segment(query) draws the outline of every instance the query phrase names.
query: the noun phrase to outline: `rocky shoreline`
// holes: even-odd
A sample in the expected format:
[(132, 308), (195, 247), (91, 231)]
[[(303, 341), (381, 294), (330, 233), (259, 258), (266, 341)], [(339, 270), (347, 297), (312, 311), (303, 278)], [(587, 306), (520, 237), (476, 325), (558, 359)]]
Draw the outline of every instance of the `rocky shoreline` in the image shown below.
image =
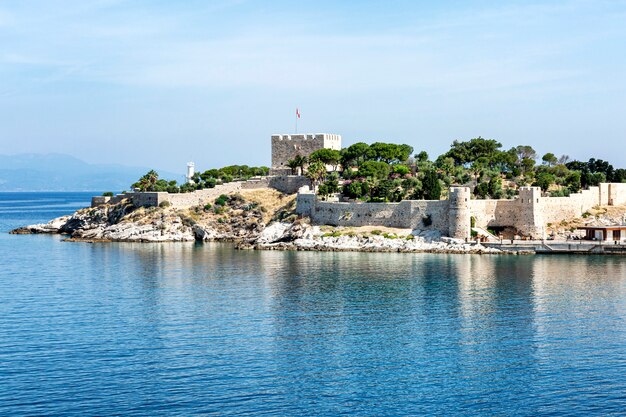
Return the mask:
[(501, 254), (513, 253), (440, 236), (436, 232), (415, 230), (359, 230), (311, 225), (307, 218), (298, 218), (293, 212), (293, 196), (285, 196), (273, 191), (231, 195), (219, 206), (208, 205), (179, 210), (168, 207), (134, 207), (128, 201), (79, 210), (72, 215), (56, 218), (45, 224), (30, 225), (13, 230), (11, 234), (60, 234), (67, 235), (66, 241), (98, 242), (172, 242), (211, 241), (234, 242), (237, 249), (268, 250), (388, 252), (418, 253)]

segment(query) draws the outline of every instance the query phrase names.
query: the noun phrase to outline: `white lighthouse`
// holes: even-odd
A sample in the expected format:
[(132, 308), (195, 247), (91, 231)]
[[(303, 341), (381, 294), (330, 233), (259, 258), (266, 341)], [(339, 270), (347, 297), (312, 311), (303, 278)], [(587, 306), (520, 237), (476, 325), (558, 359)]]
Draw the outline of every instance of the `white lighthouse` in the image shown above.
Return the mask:
[(194, 162), (188, 162), (187, 167), (187, 172), (186, 177), (187, 183), (193, 183), (192, 177), (194, 176), (195, 170), (195, 166)]

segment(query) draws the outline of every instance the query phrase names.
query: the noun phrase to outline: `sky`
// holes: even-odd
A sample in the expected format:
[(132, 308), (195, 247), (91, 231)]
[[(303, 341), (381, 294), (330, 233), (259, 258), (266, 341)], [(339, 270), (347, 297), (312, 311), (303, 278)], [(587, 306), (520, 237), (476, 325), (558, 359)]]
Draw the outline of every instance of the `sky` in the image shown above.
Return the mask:
[(549, 152), (583, 160), (593, 157), (608, 160), (618, 167), (626, 167), (626, 1), (342, 1), (261, 1), (227, 0), (203, 1), (41, 0), (0, 0), (0, 154), (65, 152), (91, 163), (116, 163), (183, 172), (189, 160), (202, 170), (231, 164), (270, 165), (270, 134), (295, 132), (295, 108), (300, 108), (299, 132), (341, 134), (344, 146), (360, 141), (406, 143), (435, 157), (447, 150), (453, 140), (467, 140), (479, 136), (500, 141), (506, 149), (520, 144), (533, 146), (540, 155)]

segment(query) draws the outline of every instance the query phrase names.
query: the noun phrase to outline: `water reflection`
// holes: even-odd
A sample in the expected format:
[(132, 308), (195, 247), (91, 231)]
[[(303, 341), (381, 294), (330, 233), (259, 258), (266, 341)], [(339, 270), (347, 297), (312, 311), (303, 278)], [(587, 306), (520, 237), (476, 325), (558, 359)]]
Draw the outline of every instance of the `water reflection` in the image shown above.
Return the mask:
[[(35, 237), (28, 242), (46, 247), (46, 262), (26, 253), (19, 255), (41, 269), (28, 278), (38, 285), (25, 285), (13, 264), (4, 265), (1, 326), (4, 346), (62, 346), (66, 353), (44, 356), (19, 364), (34, 376), (44, 368), (56, 383), (36, 385), (32, 379), (15, 377), (12, 388), (25, 404), (34, 399), (26, 387), (51, 400), (69, 394), (96, 396), (103, 383), (108, 389), (102, 403), (128, 404), (117, 410), (122, 414), (141, 409), (147, 413), (165, 409), (178, 414), (205, 413), (334, 414), (349, 412), (357, 414), (501, 414), (503, 410), (523, 410), (528, 413), (593, 412), (598, 403), (610, 412), (624, 407), (626, 361), (626, 264), (622, 258), (599, 257), (483, 256), (255, 251), (238, 251), (226, 244), (73, 244)], [(20, 325), (41, 338), (28, 340), (29, 332), (14, 332)], [(86, 378), (77, 378), (65, 369), (81, 369)], [(34, 331), (37, 323), (54, 332)]]

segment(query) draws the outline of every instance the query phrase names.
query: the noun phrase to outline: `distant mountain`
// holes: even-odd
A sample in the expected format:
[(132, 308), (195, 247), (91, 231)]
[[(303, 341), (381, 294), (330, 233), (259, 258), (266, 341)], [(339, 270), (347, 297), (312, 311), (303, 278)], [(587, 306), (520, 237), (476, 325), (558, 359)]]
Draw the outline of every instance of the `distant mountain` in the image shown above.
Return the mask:
[[(128, 190), (131, 184), (150, 169), (146, 167), (134, 167), (111, 164), (90, 164), (67, 154), (19, 154), (15, 155), (0, 155), (0, 191), (115, 191)], [(183, 175), (157, 170), (162, 178), (181, 181)]]

